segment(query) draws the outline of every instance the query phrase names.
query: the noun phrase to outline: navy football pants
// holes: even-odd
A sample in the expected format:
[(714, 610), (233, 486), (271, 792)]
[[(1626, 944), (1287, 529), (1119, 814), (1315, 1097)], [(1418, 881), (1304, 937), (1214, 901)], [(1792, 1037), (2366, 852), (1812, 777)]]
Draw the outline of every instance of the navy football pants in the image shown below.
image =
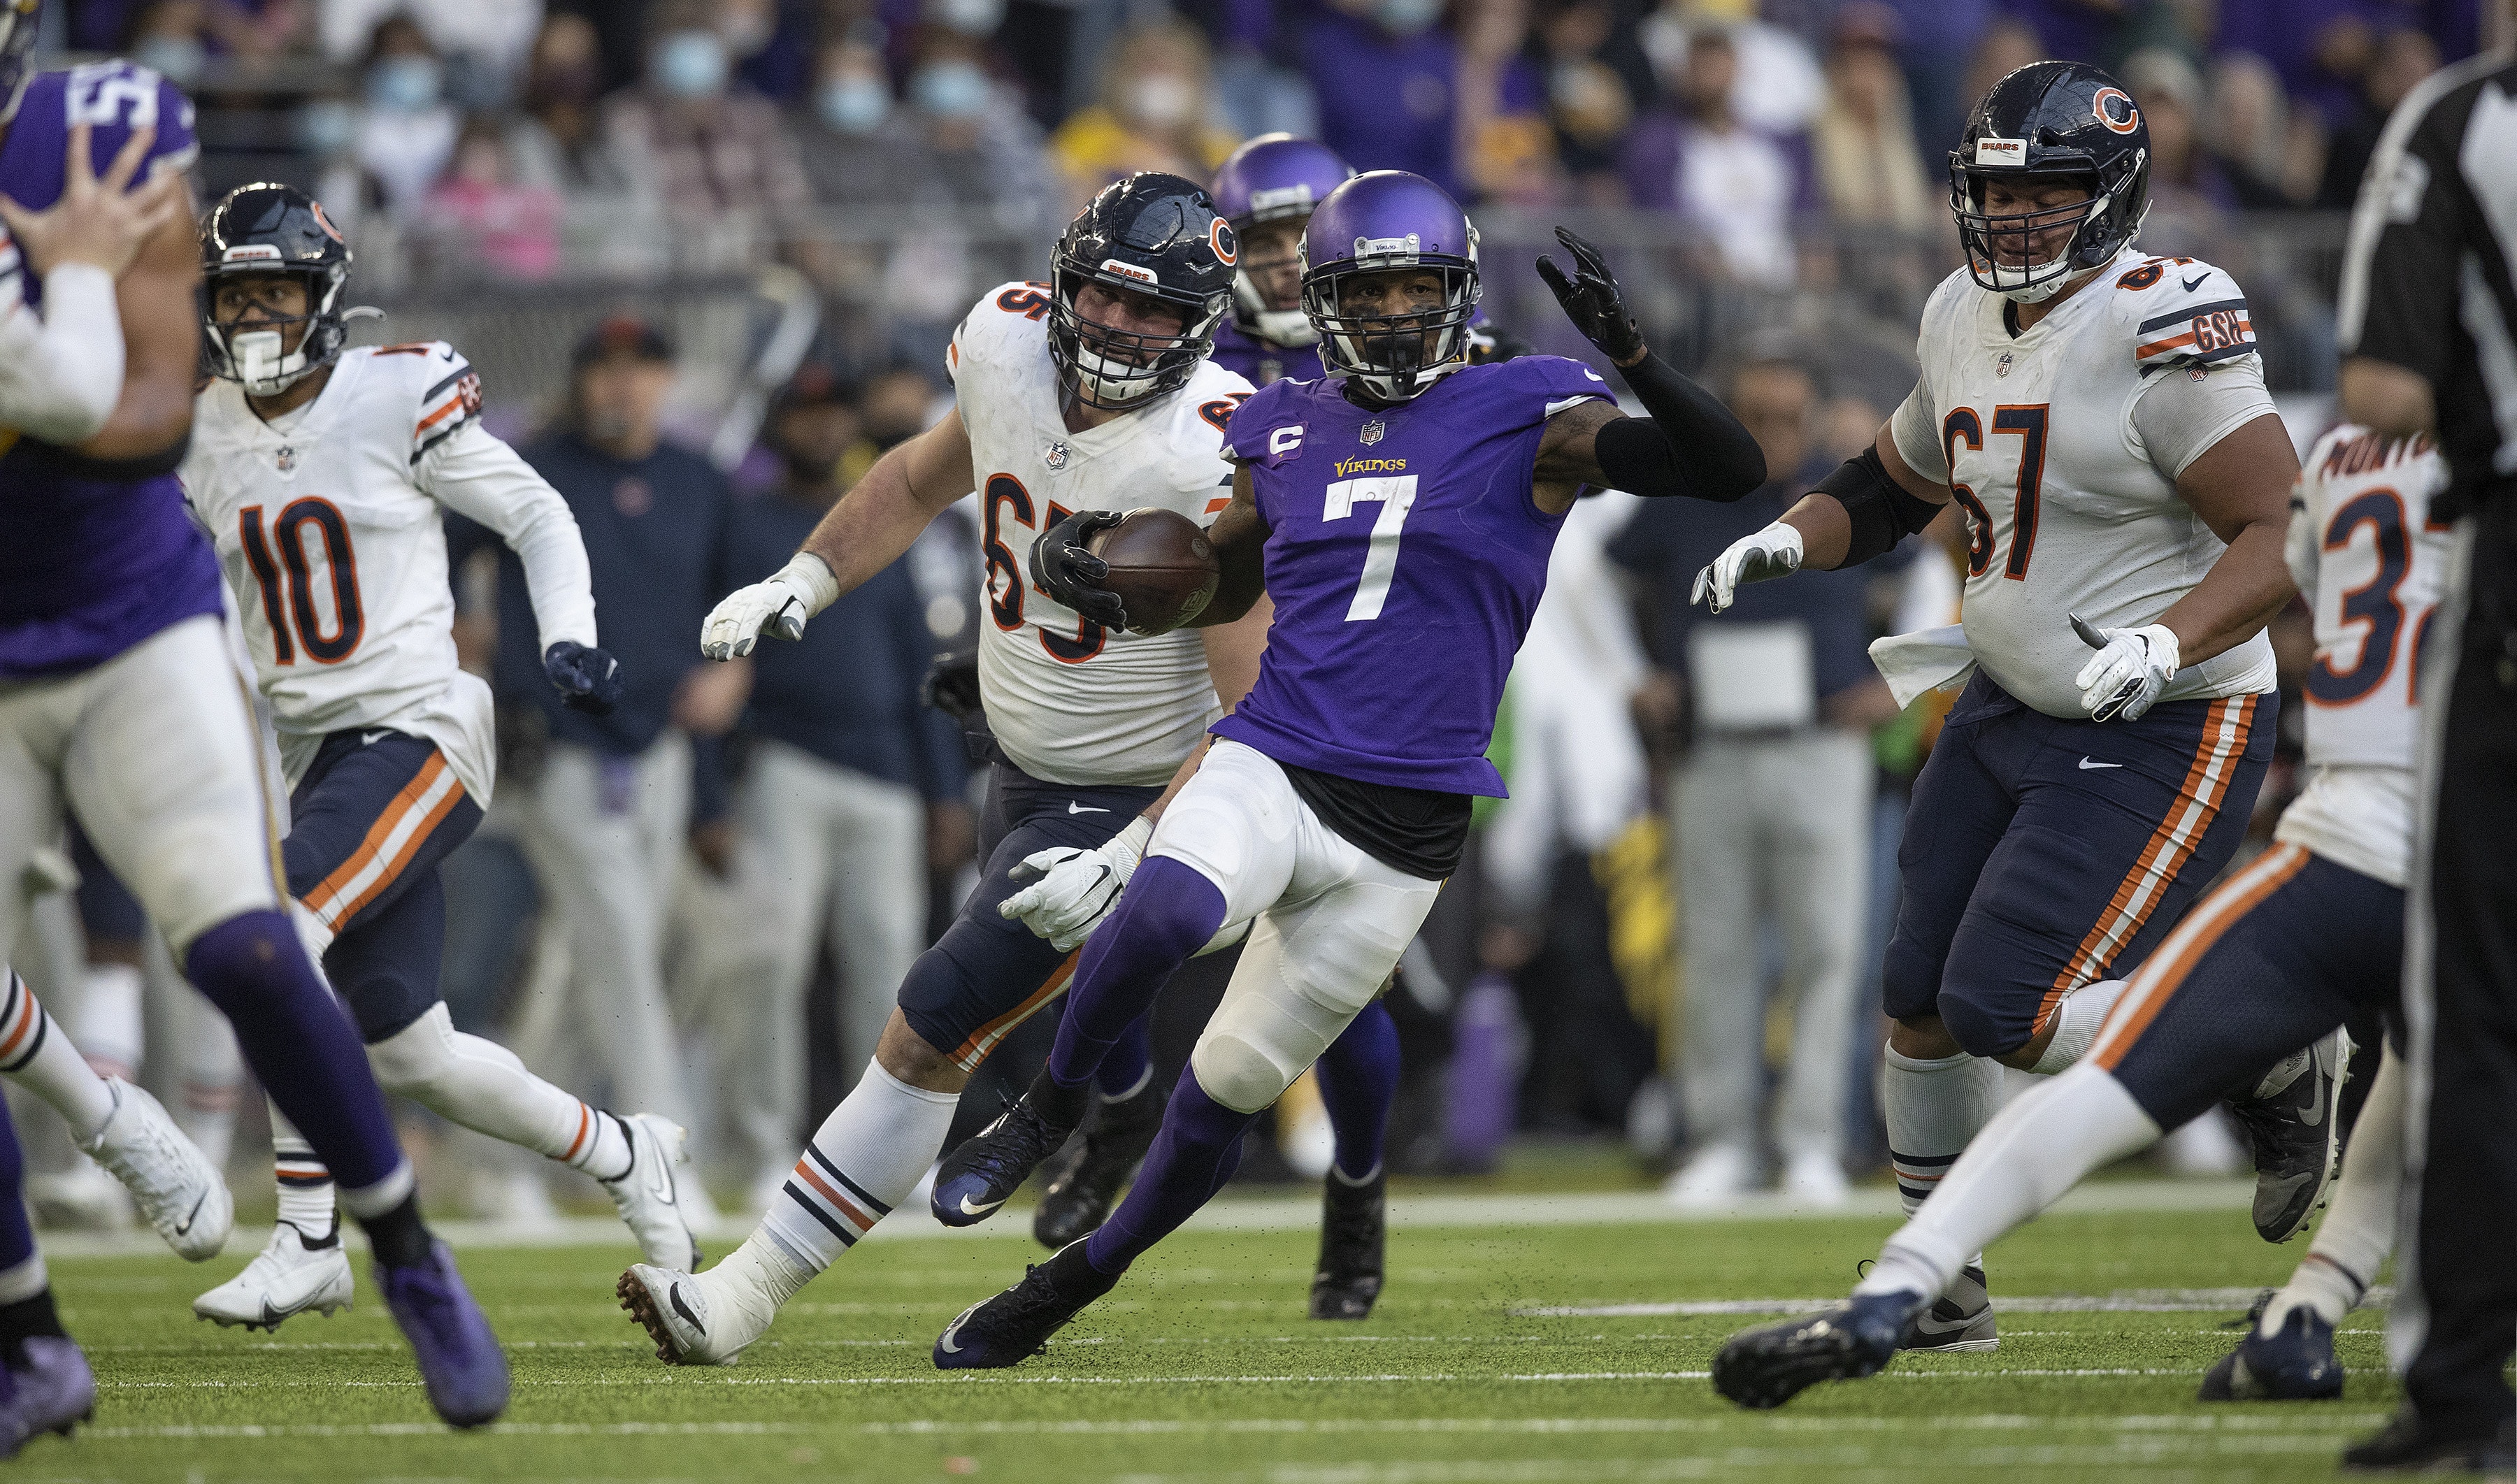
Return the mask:
[(1883, 975), (1885, 1009), (1895, 1019), (1938, 1016), (1964, 1051), (1980, 1056), (2003, 1056), (2026, 1044), (2069, 990), (2123, 974), (2142, 961), (2230, 860), (2241, 838), (2274, 748), (2277, 695), (2157, 704), (2137, 721), (2106, 723), (2047, 716), (2020, 702), (1979, 670), (1954, 708), (1917, 782), (1898, 854), (1902, 895)]

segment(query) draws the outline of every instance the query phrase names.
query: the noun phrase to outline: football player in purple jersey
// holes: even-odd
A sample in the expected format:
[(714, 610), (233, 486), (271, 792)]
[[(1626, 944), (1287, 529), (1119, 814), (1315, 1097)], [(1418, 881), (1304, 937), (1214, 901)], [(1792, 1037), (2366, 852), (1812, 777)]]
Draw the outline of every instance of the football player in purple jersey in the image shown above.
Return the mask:
[[(1486, 752), (1507, 674), (1543, 590), (1549, 555), (1564, 516), (1586, 486), (1729, 501), (1765, 480), (1759, 445), (1718, 401), (1650, 354), (1597, 251), (1559, 229), (1574, 273), (1542, 258), (1538, 269), (1577, 325), (1614, 363), (1650, 417), (1620, 413), (1602, 377), (1580, 362), (1542, 355), (1470, 366), (1467, 329), (1480, 295), (1475, 233), (1456, 202), (1423, 177), (1381, 170), (1343, 183), (1317, 206), (1303, 237), (1301, 299), (1330, 375), (1265, 387), (1232, 415), (1225, 442), (1236, 468), (1233, 499), (1210, 530), (1224, 575), (1200, 623), (1230, 621), (1266, 594), (1275, 612), (1258, 681), (1147, 811), (1156, 827), (1125, 893), (1085, 945), (1049, 1063), (1016, 1109), (946, 1160), (936, 1181), (1002, 1201), (1078, 1124), (1101, 1054), (1143, 1010), (1173, 968), (1221, 932), (1250, 927), (1241, 961), (1170, 1101), (1162, 1129), (1131, 1193), (1107, 1222), (1002, 1293), (961, 1312), (934, 1346), (939, 1369), (1009, 1367), (1030, 1355), (1230, 1178), (1245, 1129), (1370, 1003), (1461, 858), (1473, 796), (1505, 792)], [(1129, 617), (1069, 521), (1043, 532), (1032, 565), (1052, 593), (1106, 624)], [(1029, 920), (1036, 931), (1073, 931), (1056, 913), (1058, 874), (1096, 875), (1109, 866), (1089, 851), (1054, 866)]]
[[(275, 1100), (340, 1179), (343, 1200), (369, 1234), (378, 1285), (415, 1353), (433, 1406), (457, 1426), (494, 1420), (509, 1396), (505, 1360), (446, 1250), (421, 1223), (411, 1173), (356, 1034), (312, 964), (286, 913), (255, 733), (225, 626), (221, 571), (173, 476), (189, 437), (199, 350), (196, 245), (180, 181), (196, 148), (191, 102), (156, 73), (118, 61), (28, 73), (41, 0), (0, 0), (0, 184), (10, 239), (0, 243), (0, 879), (15, 883), (73, 808), (100, 856), (134, 891), (195, 986), (232, 1019), (241, 1047)], [(39, 1259), (0, 1227), (0, 1442), (76, 1420), (93, 1384), (54, 1317)], [(64, 227), (107, 181), (115, 194), (142, 171), (141, 200), (161, 215), (111, 266), (78, 250)], [(86, 363), (64, 366), (51, 342), (83, 318)], [(0, 902), (0, 961), (5, 961), (21, 916), (15, 897)], [(199, 1219), (226, 1218), (224, 1189), (203, 1192)], [(87, 173), (92, 157), (117, 161), (102, 181)]]

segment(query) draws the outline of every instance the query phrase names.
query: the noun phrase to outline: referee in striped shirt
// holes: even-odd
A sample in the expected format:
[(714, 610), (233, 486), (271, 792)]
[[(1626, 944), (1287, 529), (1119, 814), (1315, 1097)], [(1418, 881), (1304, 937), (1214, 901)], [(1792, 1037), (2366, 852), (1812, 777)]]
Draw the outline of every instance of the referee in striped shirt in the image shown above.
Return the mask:
[(2346, 1466), (2365, 1469), (2510, 1468), (2516, 1400), (2501, 1372), (2517, 1345), (2517, 60), (2503, 47), (2433, 74), (2398, 106), (2369, 165), (2352, 225), (2339, 308), (2343, 415), (2391, 436), (2431, 435), (2443, 449), (2453, 480), (2433, 518), (2455, 521), (2455, 561), (2421, 665), (2424, 866), (2415, 871), (2409, 911), (2403, 1016), (2413, 1081), (2406, 1150), (2408, 1265), (2390, 1338), (2405, 1371), (2406, 1405), (2382, 1432), (2345, 1454)]

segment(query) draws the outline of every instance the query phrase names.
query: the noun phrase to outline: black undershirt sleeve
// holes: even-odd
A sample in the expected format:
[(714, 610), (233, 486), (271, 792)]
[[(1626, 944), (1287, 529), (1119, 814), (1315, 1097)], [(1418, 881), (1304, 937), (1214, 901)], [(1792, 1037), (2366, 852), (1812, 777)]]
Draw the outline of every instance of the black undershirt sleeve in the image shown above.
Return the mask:
[(1754, 439), (1719, 399), (1651, 354), (1640, 362), (1619, 371), (1650, 416), (1610, 421), (1596, 434), (1596, 458), (1613, 488), (1647, 497), (1682, 496), (1727, 503), (1740, 499), (1766, 483), (1767, 471), (1762, 451)]
[(1898, 485), (1873, 446), (1847, 460), (1815, 487), (1813, 492), (1828, 494), (1844, 507), (1853, 527), (1844, 566), (1850, 567), (1870, 561), (1892, 550), (1904, 535), (1923, 530), (1943, 508), (1914, 496)]

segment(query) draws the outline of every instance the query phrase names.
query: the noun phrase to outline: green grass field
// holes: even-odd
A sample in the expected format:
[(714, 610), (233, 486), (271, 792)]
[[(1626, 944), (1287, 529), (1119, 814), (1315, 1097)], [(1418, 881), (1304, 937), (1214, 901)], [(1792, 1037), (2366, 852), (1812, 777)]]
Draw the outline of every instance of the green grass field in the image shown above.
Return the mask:
[(927, 1362), (933, 1336), (960, 1307), (1008, 1283), (1038, 1251), (1018, 1236), (868, 1242), (815, 1284), (736, 1369), (663, 1368), (610, 1295), (626, 1246), (464, 1251), (466, 1273), (511, 1350), (516, 1400), (502, 1427), (458, 1437), (432, 1422), (407, 1355), (363, 1279), (356, 1311), (249, 1337), (193, 1321), (189, 1297), (242, 1266), (248, 1245), (196, 1269), (168, 1256), (59, 1258), (53, 1268), (66, 1322), (93, 1357), (102, 1387), (97, 1422), (70, 1441), (38, 1439), (14, 1467), (21, 1479), (760, 1479), (1242, 1480), (1308, 1484), (1733, 1477), (1776, 1480), (1941, 1477), (2031, 1469), (2036, 1477), (2296, 1481), (2326, 1477), (2343, 1443), (2374, 1427), (2393, 1404), (2374, 1315), (2355, 1315), (2341, 1350), (2353, 1377), (2341, 1404), (2199, 1407), (2193, 1392), (2244, 1297), (2175, 1291), (2249, 1289), (2281, 1280), (2300, 1250), (2265, 1248), (2237, 1209), (2049, 1216), (1991, 1254), (1996, 1295), (2120, 1295), (2146, 1309), (2006, 1312), (1999, 1354), (1901, 1361), (1879, 1379), (1815, 1390), (1778, 1414), (1737, 1413), (1703, 1378), (1715, 1346), (1753, 1316), (1734, 1314), (1545, 1315), (1535, 1309), (1838, 1295), (1892, 1223), (1883, 1217), (1628, 1224), (1404, 1227), (1391, 1235), (1391, 1287), (1369, 1324), (1330, 1327), (1303, 1318), (1312, 1236), (1298, 1229), (1181, 1232), (1035, 1360), (1009, 1373), (942, 1377)]

